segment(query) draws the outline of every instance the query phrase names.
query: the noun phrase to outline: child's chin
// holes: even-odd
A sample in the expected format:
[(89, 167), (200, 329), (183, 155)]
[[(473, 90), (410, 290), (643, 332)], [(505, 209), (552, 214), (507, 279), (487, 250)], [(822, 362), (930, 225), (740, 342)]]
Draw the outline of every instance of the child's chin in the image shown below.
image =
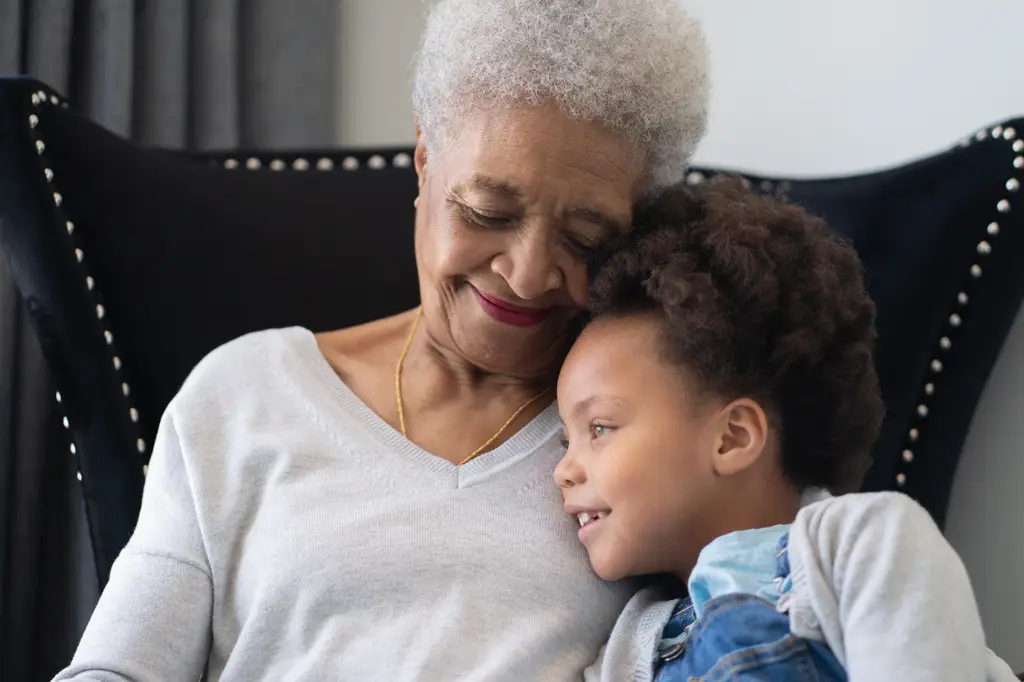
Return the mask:
[(605, 581), (614, 582), (628, 577), (628, 573), (624, 569), (621, 564), (610, 557), (595, 557), (591, 554), (591, 565), (594, 572), (598, 577)]

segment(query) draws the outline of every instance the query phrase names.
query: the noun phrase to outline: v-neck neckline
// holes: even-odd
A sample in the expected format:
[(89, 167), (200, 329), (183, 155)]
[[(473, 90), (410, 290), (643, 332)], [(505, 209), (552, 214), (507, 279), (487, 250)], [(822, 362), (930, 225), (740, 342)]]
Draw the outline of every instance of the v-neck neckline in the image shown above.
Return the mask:
[(502, 471), (534, 453), (541, 446), (550, 442), (560, 429), (557, 403), (553, 402), (501, 445), (460, 466), (432, 453), (409, 440), (358, 397), (338, 375), (320, 349), (314, 334), (308, 329), (297, 327), (305, 338), (300, 340), (301, 355), (322, 386), (333, 396), (335, 405), (343, 410), (347, 418), (357, 420), (382, 446), (418, 466), (446, 477), (454, 477), (459, 487), (470, 485)]

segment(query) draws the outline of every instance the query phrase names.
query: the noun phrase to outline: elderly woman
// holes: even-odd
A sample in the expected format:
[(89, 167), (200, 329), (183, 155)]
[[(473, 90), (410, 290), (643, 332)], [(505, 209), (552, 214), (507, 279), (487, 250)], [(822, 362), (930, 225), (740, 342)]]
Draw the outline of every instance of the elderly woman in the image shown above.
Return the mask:
[(136, 533), (121, 555), (73, 662), (59, 680), (209, 680), (575, 680), (594, 661), (633, 589), (629, 584), (604, 584), (593, 575), (550, 474), (563, 453), (552, 388), (586, 296), (588, 254), (607, 239), (630, 228), (632, 206), (642, 195), (679, 180), (704, 127), (707, 92), (706, 58), (700, 33), (675, 0), (440, 0), (430, 14), (416, 68), (414, 98), (418, 129), (415, 163), (420, 185), (414, 233), (422, 306), (399, 316), (319, 335), (297, 328), (254, 333), (216, 350), (196, 368), (162, 418)]

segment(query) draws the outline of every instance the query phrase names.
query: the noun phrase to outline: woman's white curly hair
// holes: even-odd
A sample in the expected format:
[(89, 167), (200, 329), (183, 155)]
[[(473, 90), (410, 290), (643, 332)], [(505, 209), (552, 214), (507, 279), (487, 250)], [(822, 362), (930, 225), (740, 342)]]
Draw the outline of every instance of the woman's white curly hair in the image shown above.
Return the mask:
[(414, 110), (428, 151), (441, 148), (458, 135), (460, 124), (471, 109), (522, 104), (530, 106), (553, 104), (570, 118), (596, 122), (625, 137), (647, 163), (647, 191), (653, 191), (679, 181), (705, 129), (709, 85), (707, 49), (699, 26), (689, 17), (678, 0), (437, 0), (430, 11), (415, 68), (413, 91)]

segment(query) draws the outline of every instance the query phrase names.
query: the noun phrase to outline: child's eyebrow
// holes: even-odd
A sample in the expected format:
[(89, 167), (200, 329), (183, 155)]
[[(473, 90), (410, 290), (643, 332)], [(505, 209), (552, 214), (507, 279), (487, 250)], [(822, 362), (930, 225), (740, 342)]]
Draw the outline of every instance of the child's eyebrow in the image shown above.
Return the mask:
[(596, 404), (603, 402), (610, 402), (619, 403), (624, 402), (620, 399), (612, 396), (597, 394), (589, 397), (575, 404), (572, 410), (573, 416), (578, 418), (584, 414)]

